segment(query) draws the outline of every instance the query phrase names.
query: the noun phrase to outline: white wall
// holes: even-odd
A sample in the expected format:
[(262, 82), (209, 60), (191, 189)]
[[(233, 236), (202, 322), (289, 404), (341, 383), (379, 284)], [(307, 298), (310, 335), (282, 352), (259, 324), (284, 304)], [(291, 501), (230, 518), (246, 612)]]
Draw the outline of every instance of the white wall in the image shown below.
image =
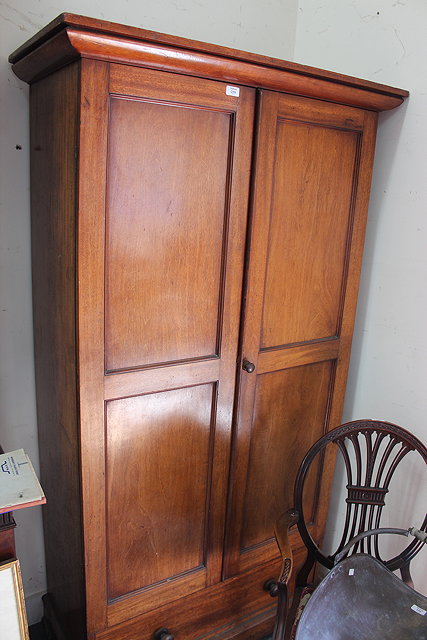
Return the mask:
[[(23, 446), (37, 468), (38, 460), (33, 363), (30, 256), (28, 87), (14, 76), (7, 61), (9, 54), (59, 14), (65, 11), (146, 28), (291, 60), (293, 53), (298, 0), (118, 0), (68, 0), (66, 6), (45, 0), (12, 0), (0, 3), (0, 127), (2, 138), (0, 162), (0, 442), (6, 451)], [(41, 595), (45, 589), (45, 580), (41, 508), (34, 508), (15, 513), (17, 550), (21, 563), (30, 624), (41, 618)]]
[[(406, 89), (412, 94), (404, 106), (380, 116), (373, 182), (361, 285), (344, 415), (345, 420), (364, 418), (383, 418), (406, 427), (422, 440), (427, 441), (427, 177), (427, 72), (427, 2), (422, 0), (300, 0), (296, 33), (295, 60)], [(396, 520), (405, 520), (408, 527), (416, 514), (422, 518), (426, 511), (427, 483), (414, 464), (409, 473), (412, 493), (417, 499), (410, 502), (407, 495), (401, 494), (395, 507)], [(426, 549), (413, 569), (416, 587), (427, 594)]]

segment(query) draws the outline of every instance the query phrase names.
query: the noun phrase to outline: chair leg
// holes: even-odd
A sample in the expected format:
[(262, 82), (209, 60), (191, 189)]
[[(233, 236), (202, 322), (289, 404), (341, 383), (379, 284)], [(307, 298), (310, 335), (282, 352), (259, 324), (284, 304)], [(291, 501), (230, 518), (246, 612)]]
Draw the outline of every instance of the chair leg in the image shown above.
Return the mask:
[(315, 560), (312, 556), (308, 555), (304, 564), (298, 573), (296, 579), (296, 587), (303, 587), (307, 586), (309, 575), (313, 568)]
[(288, 592), (287, 585), (279, 582), (277, 584), (277, 595), (278, 599), (277, 604), (277, 610), (275, 626), (272, 638), (272, 640), (284, 640), (285, 636), (286, 629), (286, 625), (288, 614)]
[(400, 569), (401, 576), (402, 580), (404, 583), (412, 588), (414, 588), (414, 586), (410, 572), (410, 562), (406, 563), (408, 564), (403, 565)]

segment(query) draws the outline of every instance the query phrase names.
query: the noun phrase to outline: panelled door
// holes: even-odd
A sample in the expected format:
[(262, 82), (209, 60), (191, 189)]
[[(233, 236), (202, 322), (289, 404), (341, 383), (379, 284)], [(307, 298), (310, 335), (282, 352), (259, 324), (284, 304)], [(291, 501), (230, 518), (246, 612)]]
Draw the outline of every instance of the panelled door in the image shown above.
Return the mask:
[[(310, 445), (330, 427), (339, 424), (348, 365), (371, 175), (376, 117), (373, 113), (315, 100), (262, 91), (260, 96), (249, 259), (241, 354), (239, 399), (234, 440), (234, 459), (229, 512), (227, 549), (224, 576), (231, 576), (269, 559), (278, 552), (272, 537), (276, 518), (293, 505), (293, 484), (299, 464)], [(326, 508), (318, 498), (328, 494), (330, 472), (321, 489), (317, 476), (311, 477), (306, 498), (316, 532), (323, 529)]]
[[(85, 541), (91, 631), (98, 631), (221, 580), (222, 556), (246, 232), (255, 91), (244, 88), (230, 90), (223, 83), (117, 65), (82, 61), (82, 157), (89, 159), (79, 166), (82, 215), (80, 225), (79, 303), (83, 310), (88, 303), (95, 309), (90, 324), (82, 317), (80, 328), (82, 447), (84, 467)], [(103, 408), (104, 421), (96, 419), (96, 408)]]

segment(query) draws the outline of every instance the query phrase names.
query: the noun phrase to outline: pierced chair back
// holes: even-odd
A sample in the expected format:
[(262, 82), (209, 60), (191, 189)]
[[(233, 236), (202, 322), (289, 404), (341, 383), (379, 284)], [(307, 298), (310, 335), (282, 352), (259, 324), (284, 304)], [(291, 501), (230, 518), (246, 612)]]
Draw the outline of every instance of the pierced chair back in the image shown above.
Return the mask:
[[(418, 456), (427, 465), (427, 449), (421, 441), (404, 428), (388, 422), (373, 420), (359, 420), (344, 424), (330, 431), (317, 441), (306, 454), (299, 468), (294, 487), (294, 507), (279, 518), (276, 524), (276, 538), (282, 553), (283, 562), (281, 575), (274, 587), (269, 587), (270, 595), (279, 595), (278, 610), (274, 640), (280, 640), (291, 637), (289, 628), (292, 624), (302, 590), (306, 587), (313, 566), (316, 561), (328, 569), (333, 569), (336, 557), (344, 551), (345, 555), (367, 554), (375, 558), (390, 571), (400, 570), (404, 582), (413, 587), (408, 565), (424, 545), (423, 536), (427, 528), (427, 514), (422, 514), (420, 522), (416, 523), (418, 535), (409, 541), (399, 553), (386, 560), (381, 557), (379, 545), (379, 534), (383, 532), (381, 528), (381, 521), (392, 481), (400, 464), (408, 456)], [(342, 534), (337, 547), (333, 553), (327, 554), (318, 545), (310, 533), (311, 510), (307, 507), (307, 518), (304, 511), (304, 487), (312, 467), (323, 469), (326, 451), (332, 447), (342, 456), (346, 479), (345, 516)], [(308, 551), (307, 560), (297, 575), (294, 601), (289, 618), (287, 614), (288, 602), (287, 586), (292, 568), (292, 553), (288, 538), (288, 529), (297, 523), (300, 535)], [(363, 536), (366, 531), (379, 529), (371, 535)]]
[[(312, 558), (329, 569), (333, 567), (335, 557), (352, 538), (368, 530), (380, 528), (381, 519), (392, 479), (399, 465), (406, 456), (412, 452), (419, 455), (427, 465), (427, 449), (421, 441), (404, 428), (388, 422), (372, 420), (360, 420), (344, 424), (332, 430), (317, 441), (307, 453), (302, 462), (297, 475), (294, 491), (294, 506), (299, 515), (297, 525), (301, 536)], [(329, 443), (334, 443), (343, 457), (347, 482), (346, 513), (342, 536), (337, 548), (332, 554), (326, 555), (322, 552), (310, 534), (304, 516), (303, 493), (305, 481), (310, 467), (317, 455), (321, 454)], [(422, 541), (415, 539), (411, 540), (402, 552), (390, 559), (384, 560), (380, 555), (378, 534), (356, 542), (351, 553), (363, 552), (373, 556), (382, 562), (391, 572), (400, 569), (404, 574), (403, 579), (407, 578), (406, 568), (423, 545)], [(427, 514), (424, 514), (419, 529), (425, 532), (427, 524)]]

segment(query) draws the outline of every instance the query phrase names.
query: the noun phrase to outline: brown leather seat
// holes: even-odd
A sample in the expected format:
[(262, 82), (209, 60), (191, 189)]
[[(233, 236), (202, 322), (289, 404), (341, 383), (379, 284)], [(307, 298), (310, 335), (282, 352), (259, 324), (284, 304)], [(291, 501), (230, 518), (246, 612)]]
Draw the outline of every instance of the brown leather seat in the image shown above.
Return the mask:
[(315, 590), (305, 608), (298, 625), (296, 636), (297, 640), (427, 640), (427, 598), (405, 584), (380, 562), (371, 556), (364, 554), (359, 554), (347, 558), (338, 563), (327, 575)]

